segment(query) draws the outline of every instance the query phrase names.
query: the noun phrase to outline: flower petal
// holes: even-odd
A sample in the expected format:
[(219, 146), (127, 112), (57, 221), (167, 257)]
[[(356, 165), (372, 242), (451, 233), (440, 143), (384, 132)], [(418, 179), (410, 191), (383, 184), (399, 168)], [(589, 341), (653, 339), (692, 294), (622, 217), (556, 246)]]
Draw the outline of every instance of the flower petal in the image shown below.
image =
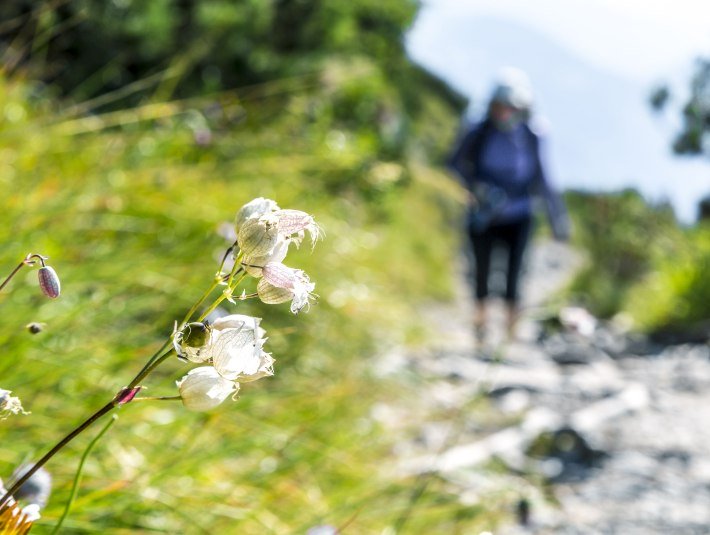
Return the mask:
[(259, 353), (263, 344), (262, 340), (257, 340), (255, 331), (246, 329), (229, 329), (224, 331), (215, 331), (216, 335), (211, 350), (214, 367), (221, 376), (231, 380), (237, 379), (239, 375), (247, 370), (258, 368)]
[(257, 285), (257, 294), (262, 302), (268, 304), (278, 304), (286, 302), (292, 299), (294, 293), (289, 289), (277, 287), (267, 281), (266, 279), (262, 278)]
[(262, 271), (263, 278), (270, 284), (279, 288), (283, 288), (292, 289), (297, 280), (296, 274), (297, 270), (288, 267), (281, 263), (271, 262), (265, 265)]
[(271, 355), (262, 351), (259, 356), (258, 365), (255, 369), (245, 370), (239, 377), (240, 382), (251, 382), (266, 376), (272, 376), (274, 373), (273, 366), (274, 360)]
[(238, 234), (240, 228), (247, 219), (258, 218), (266, 214), (271, 213), (280, 209), (275, 201), (261, 197), (257, 197), (240, 208), (236, 215), (235, 222), (236, 230)]
[(228, 329), (245, 329), (256, 330), (261, 322), (261, 318), (258, 318), (241, 314), (230, 314), (232, 315), (223, 316), (215, 320), (211, 325), (212, 329), (216, 331), (220, 331)]
[(209, 410), (219, 405), (230, 395), (239, 389), (238, 383), (225, 379), (211, 366), (206, 366), (193, 369), (179, 381), (176, 383), (184, 405), (188, 410), (199, 411), (204, 411)]

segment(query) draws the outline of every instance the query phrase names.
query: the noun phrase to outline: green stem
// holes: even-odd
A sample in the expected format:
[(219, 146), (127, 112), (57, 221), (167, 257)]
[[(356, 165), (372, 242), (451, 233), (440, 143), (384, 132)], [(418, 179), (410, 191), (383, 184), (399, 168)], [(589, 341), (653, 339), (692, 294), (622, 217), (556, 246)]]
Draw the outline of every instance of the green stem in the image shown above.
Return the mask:
[(243, 257), (243, 254), (240, 250), (240, 252), (235, 259), (235, 261), (231, 271), (227, 282), (227, 286), (231, 288), (232, 287), (232, 283), (234, 276), (242, 270), (241, 261)]
[[(223, 256), (222, 260), (217, 272), (214, 283), (210, 287), (190, 309), (180, 324), (178, 330), (182, 330), (197, 309), (205, 300), (219, 285), (223, 280), (222, 273), (222, 269), (229, 255), (234, 249), (236, 242), (228, 248)], [(233, 266), (229, 280), (231, 281), (234, 272), (234, 268)], [(239, 265), (238, 261), (235, 259), (235, 266)]]
[(117, 402), (115, 398), (108, 403), (96, 412), (61, 440), (46, 454), (15, 482), (0, 499), (0, 508), (4, 505), (15, 492), (40, 468), (73, 439), (87, 428), (95, 421), (112, 410), (117, 406)]
[(0, 285), (0, 290), (2, 290), (14, 276), (25, 264), (25, 260), (21, 261), (18, 265), (8, 276)]
[[(203, 313), (198, 319), (198, 321), (202, 321), (225, 300), (227, 297), (224, 293), (219, 296), (215, 302), (206, 310)], [(245, 272), (239, 278), (232, 286), (232, 278), (230, 277), (229, 285), (228, 288), (231, 293), (242, 281), (248, 274)]]
[(159, 365), (165, 360), (173, 354), (174, 350), (172, 347), (171, 349), (158, 357), (158, 353), (152, 358), (134, 378), (129, 384), (126, 388), (130, 389), (135, 387)]
[[(233, 251), (236, 246), (237, 248), (237, 241), (235, 241), (233, 245), (228, 248), (223, 256), (221, 263), (217, 271), (219, 277), (221, 274), (221, 272), (224, 265), (229, 254)], [(235, 266), (237, 263), (235, 258), (235, 260)], [(241, 253), (240, 255), (237, 256), (241, 256)]]
[[(170, 347), (171, 341), (171, 336), (163, 344), (153, 355), (133, 379), (128, 386), (120, 390), (113, 399), (68, 434), (53, 447), (36, 463), (11, 486), (0, 499), (0, 509), (27, 480), (73, 439), (87, 428), (94, 422), (121, 404), (131, 401), (122, 401), (122, 394), (138, 386), (140, 382), (173, 353), (174, 349)], [(218, 276), (210, 288), (190, 310), (183, 321), (183, 325), (192, 316), (199, 306), (220, 283), (222, 277)], [(234, 277), (239, 271), (239, 261), (242, 255), (240, 254), (235, 261), (235, 265), (230, 272), (228, 289), (233, 290), (231, 284)], [(7, 283), (27, 262), (31, 255), (27, 256), (13, 271), (7, 279), (0, 286), (1, 290)], [(203, 315), (197, 321), (201, 321), (227, 297), (223, 293)], [(245, 272), (237, 281), (237, 285), (242, 281), (246, 274)], [(163, 399), (181, 399), (177, 396)], [(223, 257), (223, 264), (230, 250)]]
[(190, 309), (183, 319), (179, 325), (178, 330), (179, 332), (185, 326), (197, 309), (204, 301), (219, 285), (221, 281), (221, 277), (218, 277), (215, 281), (210, 287)]
[(51, 535), (58, 533), (64, 521), (67, 517), (78, 492), (78, 490), (85, 462), (94, 446), (115, 422), (118, 418), (117, 415), (113, 415), (112, 417), (88, 445), (81, 458), (75, 475), (70, 495), (62, 515), (51, 533)]
[[(172, 348), (166, 354), (165, 351), (171, 343), (171, 339), (167, 339), (164, 343), (153, 355), (126, 388), (132, 388), (138, 385), (139, 382), (147, 376), (154, 367), (154, 363), (160, 358), (168, 355), (172, 352)], [(164, 358), (160, 361), (164, 360)]]

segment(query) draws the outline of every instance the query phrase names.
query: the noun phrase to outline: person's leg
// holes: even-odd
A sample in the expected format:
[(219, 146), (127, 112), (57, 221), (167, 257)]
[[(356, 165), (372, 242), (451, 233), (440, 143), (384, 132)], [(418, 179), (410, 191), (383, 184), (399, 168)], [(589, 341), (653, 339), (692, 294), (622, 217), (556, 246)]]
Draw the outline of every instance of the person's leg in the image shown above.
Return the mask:
[(501, 235), (501, 239), (506, 243), (508, 250), (508, 263), (505, 298), (507, 307), (507, 326), (509, 335), (513, 336), (519, 313), (519, 284), (520, 276), (524, 255), (530, 236), (531, 220), (527, 218), (523, 220), (506, 226), (504, 231)]
[(476, 304), (474, 315), (474, 326), (479, 336), (481, 335), (487, 319), (487, 310), (486, 301), (488, 294), (488, 280), (490, 268), (490, 262), (492, 245), (493, 241), (490, 231), (485, 231), (481, 233), (470, 233), (470, 237), (475, 260)]

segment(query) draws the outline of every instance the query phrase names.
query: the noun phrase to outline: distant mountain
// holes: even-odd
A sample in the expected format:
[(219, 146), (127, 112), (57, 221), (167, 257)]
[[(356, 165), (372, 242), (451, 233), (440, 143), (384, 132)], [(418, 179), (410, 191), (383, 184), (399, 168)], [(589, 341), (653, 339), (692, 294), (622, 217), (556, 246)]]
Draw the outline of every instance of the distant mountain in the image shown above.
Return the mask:
[(705, 161), (680, 159), (672, 155), (669, 146), (673, 130), (653, 115), (648, 105), (649, 86), (603, 70), (578, 57), (544, 35), (523, 26), (495, 18), (457, 19), (445, 27), (428, 26), (425, 11), (408, 37), (408, 51), (413, 58), (448, 81), (455, 87), (473, 98), (475, 110), (483, 111), (495, 75), (501, 66), (512, 65), (524, 69), (531, 78), (536, 93), (537, 109), (549, 122), (549, 160), (556, 182), (563, 186), (599, 190), (617, 189), (629, 186), (636, 187), (653, 199), (669, 198), (683, 220), (693, 220), (697, 199), (710, 192), (710, 169)]

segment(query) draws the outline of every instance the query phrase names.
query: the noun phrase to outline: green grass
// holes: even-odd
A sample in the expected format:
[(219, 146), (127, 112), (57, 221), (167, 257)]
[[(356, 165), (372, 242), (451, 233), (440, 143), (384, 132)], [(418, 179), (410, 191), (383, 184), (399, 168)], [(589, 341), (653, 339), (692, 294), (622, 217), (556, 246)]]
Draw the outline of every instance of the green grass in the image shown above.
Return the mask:
[[(0, 295), (1, 388), (13, 390), (32, 414), (1, 421), (0, 473), (7, 475), (21, 462), (33, 460), (130, 380), (210, 282), (226, 243), (215, 230), (251, 198), (262, 195), (314, 214), (328, 235), (311, 253), (307, 246), (289, 256), (287, 263), (308, 271), (321, 298), (308, 314), (290, 315), (287, 305), (270, 307), (249, 301), (229, 310), (261, 316), (276, 363), (276, 376), (243, 387), (238, 403), (227, 402), (209, 414), (188, 413), (177, 403), (132, 404), (118, 409), (119, 420), (87, 459), (81, 489), (62, 531), (68, 533), (301, 533), (320, 523), (345, 526), (353, 533), (379, 533), (396, 524), (408, 505), (417, 480), (400, 478), (392, 472), (391, 434), (371, 417), (371, 406), (412, 394), (408, 385), (376, 377), (377, 356), (391, 346), (420, 340), (423, 332), (415, 308), (422, 300), (450, 296), (450, 269), (456, 249), (456, 233), (449, 230), (459, 211), (456, 189), (436, 170), (408, 160), (384, 161), (375, 134), (309, 114), (337, 99), (337, 87), (324, 92), (290, 81), (188, 102), (151, 104), (102, 116), (74, 114), (33, 91), (30, 83), (0, 79), (0, 185), (5, 193), (0, 223), (0, 268), (7, 274), (29, 251), (47, 255), (62, 280), (62, 297), (52, 302), (38, 292), (35, 269), (25, 269)], [(464, 507), (444, 484), (429, 484), (407, 521), (406, 532), (464, 532), (485, 525), (486, 509)], [(81, 436), (47, 466), (55, 480), (53, 496), (35, 532), (49, 532), (63, 510), (80, 456), (99, 426)], [(188, 368), (172, 359), (147, 381), (148, 395), (175, 395), (174, 383)], [(213, 132), (212, 144), (202, 148), (192, 140), (195, 117), (205, 117)], [(382, 163), (400, 166), (383, 181), (376, 177)], [(24, 326), (31, 321), (46, 324), (42, 333), (32, 336)]]
[(702, 341), (710, 315), (710, 285), (707, 273), (710, 260), (710, 228), (706, 222), (699, 222), (690, 227), (683, 227), (677, 222), (670, 205), (649, 203), (636, 190), (627, 190), (611, 193), (567, 192), (566, 199), (573, 217), (576, 243), (588, 256), (588, 263), (576, 276), (569, 289), (571, 298), (586, 305), (597, 315), (608, 318), (620, 312), (629, 313), (637, 328), (647, 333), (689, 335)]

